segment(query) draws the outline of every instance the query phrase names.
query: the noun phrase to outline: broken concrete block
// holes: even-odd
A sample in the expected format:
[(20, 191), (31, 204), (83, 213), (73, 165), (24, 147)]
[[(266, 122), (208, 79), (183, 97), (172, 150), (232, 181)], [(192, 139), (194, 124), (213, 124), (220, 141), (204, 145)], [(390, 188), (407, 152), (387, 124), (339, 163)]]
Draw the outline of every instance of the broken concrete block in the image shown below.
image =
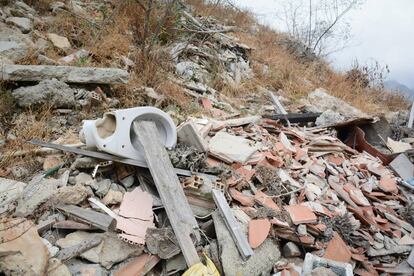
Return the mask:
[(254, 250), (254, 254), (245, 262), (241, 257), (228, 229), (225, 224), (223, 219), (219, 213), (213, 213), (213, 218), (218, 242), (221, 249), (221, 256), (220, 256), (224, 272), (224, 275), (234, 276), (239, 275), (249, 275), (254, 276), (265, 275), (269, 275), (275, 263), (280, 257), (280, 253), (278, 245), (275, 241), (269, 238), (265, 240), (261, 246)]
[(282, 252), (283, 256), (287, 258), (293, 257), (297, 257), (301, 256), (301, 252), (299, 248), (295, 243), (291, 242), (287, 242), (283, 247)]
[(54, 78), (67, 83), (81, 83), (104, 84), (114, 84), (119, 83), (124, 84), (128, 82), (129, 75), (127, 71), (115, 68), (104, 68), (86, 67), (64, 66), (34, 65), (13, 65), (7, 64), (3, 66), (0, 80), (17, 81), (41, 81), (45, 79), (50, 79)]
[(54, 46), (60, 49), (65, 51), (70, 49), (71, 47), (71, 45), (69, 41), (66, 37), (60, 36), (56, 34), (52, 33), (48, 33), (47, 36), (47, 38), (51, 41)]
[(188, 121), (180, 125), (177, 129), (177, 134), (179, 142), (180, 142), (188, 146), (190, 146), (196, 149), (201, 152), (206, 152), (208, 148), (207, 144), (203, 137), (202, 137), (193, 121)]
[(26, 216), (30, 214), (41, 204), (45, 202), (50, 198), (57, 192), (57, 188), (61, 181), (57, 179), (49, 179), (43, 178), (43, 175), (38, 175), (33, 178), (28, 184), (23, 191), (22, 195), (18, 202), (15, 213), (16, 216), (22, 217)]
[(209, 142), (209, 152), (215, 157), (228, 163), (238, 162), (242, 163), (246, 163), (252, 155), (256, 152), (256, 148), (250, 146), (249, 141), (245, 138), (232, 135), (225, 132), (218, 132)]
[(9, 210), (12, 206), (11, 203), (12, 203), (18, 199), (23, 191), (26, 184), (22, 182), (20, 182), (13, 180), (4, 178), (0, 178), (0, 193), (2, 196), (0, 200), (0, 214), (5, 212)]
[(91, 262), (99, 264), (103, 266), (108, 269), (112, 267), (116, 263), (120, 262), (131, 256), (139, 256), (142, 252), (142, 248), (135, 245), (132, 245), (121, 240), (117, 237), (116, 233), (107, 232), (102, 234), (85, 232), (83, 231), (77, 231), (67, 235), (65, 238), (57, 240), (56, 244), (63, 249), (79, 244), (84, 240), (88, 240), (96, 236), (100, 236), (104, 239), (97, 247), (92, 248), (81, 254), (81, 257), (86, 259)]
[[(40, 238), (36, 228), (32, 222), (27, 220), (18, 218), (14, 219), (6, 219), (8, 218), (0, 220), (0, 229), (4, 229), (0, 233), (0, 239), (2, 242), (0, 245), (0, 265), (2, 272), (8, 275), (45, 275), (48, 262), (49, 254), (47, 248)], [(15, 252), (14, 254), (10, 254), (10, 252)]]
[(42, 80), (38, 85), (32, 86), (21, 87), (14, 90), (12, 94), (18, 105), (22, 107), (28, 107), (33, 105), (44, 104), (49, 104), (54, 107), (65, 107), (69, 108), (74, 106), (76, 103), (74, 93), (75, 90), (70, 88), (67, 84), (61, 81), (55, 79), (47, 80)]
[(346, 276), (353, 276), (353, 269), (351, 264), (339, 262), (323, 258), (321, 258), (310, 253), (307, 253), (305, 257), (305, 261), (304, 262), (302, 271), (302, 275), (313, 275), (312, 272), (314, 268), (319, 267), (323, 267), (328, 268), (333, 271), (335, 275)]

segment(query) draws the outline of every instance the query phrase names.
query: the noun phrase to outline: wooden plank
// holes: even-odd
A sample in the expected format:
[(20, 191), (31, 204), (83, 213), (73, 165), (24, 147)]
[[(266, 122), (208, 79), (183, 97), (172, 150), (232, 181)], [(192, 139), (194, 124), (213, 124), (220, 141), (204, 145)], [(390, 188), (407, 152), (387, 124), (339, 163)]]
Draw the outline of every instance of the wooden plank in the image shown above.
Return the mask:
[(113, 229), (115, 225), (115, 220), (109, 216), (92, 210), (88, 209), (81, 208), (74, 205), (57, 205), (57, 209), (62, 211), (69, 216), (80, 221), (93, 226), (99, 229), (106, 231)]
[(246, 261), (249, 257), (253, 255), (254, 253), (252, 249), (249, 244), (246, 236), (235, 219), (227, 202), (222, 192), (218, 190), (213, 189), (212, 192), (213, 198), (221, 214), (238, 249), (241, 255), (242, 259)]
[(137, 137), (132, 141), (134, 146), (139, 148), (143, 153), (165, 209), (187, 264), (189, 267), (200, 262), (192, 237), (199, 241), (200, 237), (198, 230), (198, 223), (194, 217), (179, 180), (170, 161), (167, 151), (160, 141), (159, 134), (154, 122), (149, 121), (133, 122), (133, 130)]
[[(71, 152), (80, 155), (91, 157), (98, 159), (106, 160), (125, 164), (132, 165), (137, 167), (146, 168), (148, 167), (146, 163), (138, 160), (131, 159), (119, 157), (108, 153), (85, 150), (73, 147), (65, 146), (57, 144), (44, 142), (39, 140), (34, 139), (28, 142), (31, 144), (36, 145), (44, 147), (56, 149), (67, 152)], [(206, 177), (214, 181), (217, 180), (217, 176), (202, 173), (192, 172), (188, 170), (174, 168), (175, 174), (186, 176), (198, 175), (202, 177)]]
[(412, 103), (409, 119), (407, 125), (408, 128), (412, 128), (414, 119), (414, 101), (413, 104)]
[(283, 116), (284, 114), (284, 119), (285, 119), (289, 127), (291, 126), (290, 123), (290, 122), (286, 115), (288, 114), (284, 108), (283, 106), (275, 95), (269, 90), (268, 89), (268, 94), (270, 97), (273, 103), (274, 107), (276, 111), (276, 112), (281, 113)]

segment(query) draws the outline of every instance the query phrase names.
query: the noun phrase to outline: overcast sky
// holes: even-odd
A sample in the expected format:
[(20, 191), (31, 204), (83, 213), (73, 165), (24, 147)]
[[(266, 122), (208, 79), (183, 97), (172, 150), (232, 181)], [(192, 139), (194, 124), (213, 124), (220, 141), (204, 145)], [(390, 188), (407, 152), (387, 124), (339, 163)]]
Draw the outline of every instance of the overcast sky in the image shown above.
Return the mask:
[[(350, 67), (356, 57), (361, 65), (374, 59), (378, 61), (383, 65), (387, 64), (391, 71), (387, 79), (393, 79), (414, 89), (414, 0), (366, 0), (365, 4), (357, 10), (353, 11), (349, 15), (353, 35), (352, 46), (332, 55), (330, 58), (334, 66), (340, 70), (346, 69)], [(248, 9), (255, 13), (261, 22), (283, 31), (283, 27), (279, 24), (275, 24), (275, 15), (278, 7), (277, 0), (234, 0), (240, 7)]]

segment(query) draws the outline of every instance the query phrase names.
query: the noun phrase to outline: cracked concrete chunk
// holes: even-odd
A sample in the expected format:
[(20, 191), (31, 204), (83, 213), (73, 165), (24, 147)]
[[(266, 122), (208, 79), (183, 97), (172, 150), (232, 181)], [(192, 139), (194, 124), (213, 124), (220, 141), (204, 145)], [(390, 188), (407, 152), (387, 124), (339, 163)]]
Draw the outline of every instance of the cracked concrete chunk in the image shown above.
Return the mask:
[(209, 142), (209, 150), (211, 154), (215, 157), (220, 159), (228, 163), (238, 162), (243, 163), (247, 162), (252, 155), (256, 152), (256, 148), (250, 146), (249, 141), (245, 138), (232, 135), (225, 132), (218, 132)]
[[(17, 218), (18, 219), (2, 219), (0, 222), (0, 229), (7, 229), (0, 232), (0, 239), (2, 242), (0, 245), (0, 265), (2, 272), (8, 275), (44, 275), (46, 271), (49, 255), (46, 247), (39, 236), (37, 229), (31, 221)], [(10, 254), (10, 252), (14, 252), (16, 254)]]
[(5, 212), (11, 209), (12, 208), (11, 204), (20, 197), (26, 185), (25, 183), (16, 181), (14, 180), (4, 178), (0, 178), (0, 195), (1, 193), (0, 202), (0, 214)]
[(273, 268), (273, 266), (280, 257), (280, 253), (278, 245), (275, 241), (269, 238), (265, 240), (261, 246), (254, 250), (254, 255), (249, 258), (246, 262), (243, 261), (231, 236), (222, 218), (218, 212), (214, 212), (213, 215), (214, 224), (221, 253), (220, 257), (223, 265), (224, 275), (232, 276), (241, 275), (249, 275), (253, 276), (258, 275), (269, 275)]
[(81, 231), (77, 231), (68, 235), (64, 238), (57, 241), (56, 244), (63, 249), (76, 245), (80, 243), (85, 240), (91, 239), (95, 236), (103, 236), (103, 241), (97, 246), (88, 250), (81, 254), (81, 257), (86, 259), (91, 262), (98, 264), (100, 264), (106, 268), (109, 269), (115, 264), (124, 260), (132, 256), (138, 256), (143, 252), (142, 248), (136, 245), (132, 245), (123, 241), (117, 237), (116, 233), (107, 232), (105, 233), (92, 233)]
[(28, 107), (33, 105), (42, 104), (49, 104), (55, 107), (73, 107), (76, 103), (74, 93), (74, 89), (71, 89), (66, 83), (53, 79), (51, 80), (43, 80), (38, 84), (34, 86), (21, 87), (13, 91), (12, 94), (16, 101), (19, 106), (24, 107)]
[(45, 202), (55, 194), (58, 186), (62, 181), (58, 179), (49, 179), (43, 178), (43, 175), (38, 175), (33, 178), (28, 184), (23, 191), (22, 195), (18, 202), (15, 213), (16, 216), (23, 217), (33, 213), (38, 206)]

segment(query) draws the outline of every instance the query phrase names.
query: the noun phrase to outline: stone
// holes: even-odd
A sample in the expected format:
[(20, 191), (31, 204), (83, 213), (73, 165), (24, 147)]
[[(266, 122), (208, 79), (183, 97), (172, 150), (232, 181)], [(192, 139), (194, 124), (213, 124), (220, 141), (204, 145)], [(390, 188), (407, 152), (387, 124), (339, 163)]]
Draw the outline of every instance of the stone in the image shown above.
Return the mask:
[(106, 205), (113, 205), (121, 203), (123, 197), (123, 193), (119, 191), (109, 190), (108, 192), (102, 200), (102, 203)]
[(333, 125), (337, 123), (341, 122), (345, 120), (345, 117), (340, 114), (340, 113), (332, 111), (332, 110), (329, 109), (325, 111), (316, 119), (315, 124), (318, 126), (326, 126)]
[(237, 162), (242, 163), (246, 163), (252, 155), (256, 152), (256, 148), (250, 146), (249, 141), (245, 138), (232, 135), (225, 132), (218, 132), (209, 142), (209, 151), (211, 155), (225, 162), (230, 163)]
[(3, 62), (7, 59), (13, 62), (18, 61), (26, 57), (30, 50), (34, 45), (29, 36), (25, 34), (22, 34), (19, 30), (15, 30), (11, 28), (4, 23), (0, 22), (0, 57), (5, 58), (1, 64), (3, 65), (8, 63)]
[(12, 94), (18, 105), (22, 107), (29, 107), (34, 105), (43, 104), (49, 104), (54, 107), (65, 107), (69, 108), (75, 106), (76, 103), (74, 95), (74, 90), (69, 87), (66, 83), (53, 79), (49, 80), (47, 79), (42, 81), (38, 84), (34, 86), (22, 87), (15, 89)]
[(299, 226), (298, 224), (297, 231), (298, 235), (301, 236), (306, 236), (307, 234), (307, 228), (305, 224), (300, 224)]
[[(11, 172), (14, 177), (20, 179), (25, 178), (29, 173), (28, 169), (22, 166), (14, 166), (11, 168)], [(8, 138), (9, 140), (9, 136), (8, 134)]]
[(58, 185), (60, 184), (61, 180), (50, 178), (52, 179), (48, 179), (44, 178), (42, 174), (41, 174), (34, 177), (28, 184), (23, 191), (22, 195), (19, 200), (16, 208), (15, 215), (20, 217), (24, 217), (34, 212), (36, 208), (49, 199), (56, 193)]
[(92, 176), (86, 173), (80, 172), (75, 178), (76, 185), (77, 184), (89, 186), (92, 185), (90, 184), (96, 181), (92, 178)]
[(117, 191), (121, 192), (122, 194), (126, 193), (126, 189), (121, 185), (114, 183), (113, 182), (110, 186), (110, 190)]
[(130, 175), (120, 180), (121, 184), (126, 188), (128, 188), (132, 186), (134, 184), (135, 180), (135, 176), (134, 175)]
[(193, 62), (189, 61), (184, 61), (176, 64), (176, 73), (184, 78), (184, 79), (189, 80), (193, 79), (196, 75), (197, 71), (200, 70), (200, 66), (197, 64)]
[(95, 192), (95, 193), (98, 197), (103, 198), (108, 192), (110, 188), (111, 184), (111, 180), (109, 179), (104, 179), (98, 182), (97, 183), (97, 188)]
[(55, 246), (54, 246), (46, 239), (43, 238), (41, 239), (43, 243), (44, 243), (47, 248), (49, 252), (49, 256), (52, 257), (57, 256), (55, 255), (59, 252), (59, 248)]
[(316, 267), (318, 268), (314, 268), (311, 273), (311, 276), (337, 276), (337, 274), (331, 269), (324, 267)]
[(249, 243), (253, 250), (254, 249), (260, 246), (266, 239), (268, 235), (270, 230), (271, 224), (269, 220), (265, 218), (266, 219), (260, 219), (250, 220), (248, 224), (248, 233)]
[[(150, 271), (159, 261), (160, 259), (159, 257), (155, 255), (150, 255), (145, 253), (140, 256), (136, 258), (129, 262), (114, 273), (114, 276), (127, 276), (140, 275), (144, 275)], [(186, 267), (185, 261), (184, 260), (184, 270)], [(168, 272), (168, 267), (167, 270)]]
[(36, 14), (36, 10), (35, 10), (31, 7), (22, 1), (16, 1), (14, 4), (15, 7), (25, 11), (27, 13), (28, 13), (32, 15)]
[[(2, 219), (0, 222), (0, 229), (4, 229), (0, 233), (0, 239), (2, 242), (0, 245), (0, 265), (2, 273), (6, 275), (45, 275), (48, 262), (49, 254), (47, 248), (44, 244), (39, 236), (37, 229), (32, 222), (24, 219), (16, 218), (18, 219)], [(10, 252), (14, 252), (14, 254), (10, 254)]]
[[(124, 84), (128, 83), (129, 75), (127, 71), (121, 69), (113, 68), (78, 67), (72, 66), (61, 66), (39, 65), (11, 65), (5, 64), (3, 68), (0, 80), (17, 81), (41, 81), (45, 79), (50, 79), (55, 78), (61, 81), (68, 83), (117, 84)], [(1, 52), (1, 40), (0, 42), (0, 54)]]
[(16, 201), (21, 195), (26, 185), (26, 183), (4, 178), (0, 178), (0, 214), (12, 209), (13, 205), (11, 204)]
[(57, 166), (62, 164), (63, 163), (62, 159), (60, 155), (49, 155), (45, 157), (43, 164), (43, 170), (46, 171)]
[(295, 243), (291, 242), (287, 242), (283, 247), (282, 249), (282, 253), (284, 257), (289, 258), (293, 257), (297, 257), (301, 256), (301, 252), (299, 248)]
[(76, 245), (80, 243), (85, 240), (91, 239), (95, 236), (103, 236), (103, 241), (97, 246), (88, 250), (81, 254), (81, 257), (93, 263), (100, 264), (106, 268), (106, 269), (110, 269), (113, 265), (133, 256), (139, 256), (143, 251), (141, 247), (134, 245), (128, 243), (123, 241), (117, 237), (116, 233), (111, 232), (101, 233), (93, 233), (82, 231), (77, 231), (67, 235), (66, 237), (57, 241), (56, 244), (63, 249)]
[(62, 204), (66, 204), (77, 205), (84, 201), (88, 196), (92, 196), (89, 193), (90, 190), (86, 187), (85, 186), (80, 184), (77, 184), (73, 186), (68, 186), (58, 189), (57, 193), (54, 197), (58, 203)]
[(80, 49), (82, 50), (79, 50), (74, 53), (59, 59), (58, 61), (61, 63), (68, 64), (83, 58), (87, 58), (90, 54), (90, 52), (84, 49)]
[(358, 117), (368, 117), (368, 115), (366, 114), (342, 100), (328, 94), (326, 90), (322, 88), (319, 88), (308, 94), (308, 100), (311, 106), (308, 109), (309, 112), (323, 112), (329, 110), (339, 113), (347, 118)]
[(59, 259), (55, 258), (50, 258), (48, 264), (48, 266), (46, 275), (49, 276), (70, 276), (72, 275), (70, 271), (66, 265), (62, 263)]
[(11, 24), (17, 27), (24, 33), (29, 33), (33, 28), (33, 24), (31, 20), (27, 18), (23, 17), (10, 17), (6, 19), (6, 23)]
[(91, 169), (95, 168), (95, 166), (99, 164), (99, 161), (96, 159), (89, 157), (79, 157), (75, 159), (76, 160), (72, 163), (71, 168), (72, 170), (77, 169)]
[(42, 62), (41, 63), (41, 64), (48, 65), (58, 65), (58, 63), (54, 60), (44, 55), (40, 54), (37, 57), (38, 61)]
[[(247, 261), (243, 261), (227, 227), (222, 217), (217, 211), (212, 214), (218, 242), (221, 249), (221, 253), (220, 257), (225, 275), (233, 276), (240, 275), (249, 275), (253, 276), (266, 275), (270, 275), (274, 264), (280, 259), (280, 253), (278, 243), (269, 238), (264, 241), (261, 246), (254, 250), (254, 254)], [(246, 225), (241, 226), (246, 230)]]
[(66, 37), (60, 36), (56, 34), (52, 33), (48, 33), (47, 36), (47, 38), (51, 41), (54, 46), (60, 49), (65, 51), (70, 49), (71, 47), (71, 45), (69, 41)]
[(101, 266), (98, 264), (92, 264), (83, 262), (78, 259), (72, 259), (68, 261), (67, 260), (66, 264), (71, 274), (72, 275), (93, 276), (105, 276), (109, 275), (107, 271)]

